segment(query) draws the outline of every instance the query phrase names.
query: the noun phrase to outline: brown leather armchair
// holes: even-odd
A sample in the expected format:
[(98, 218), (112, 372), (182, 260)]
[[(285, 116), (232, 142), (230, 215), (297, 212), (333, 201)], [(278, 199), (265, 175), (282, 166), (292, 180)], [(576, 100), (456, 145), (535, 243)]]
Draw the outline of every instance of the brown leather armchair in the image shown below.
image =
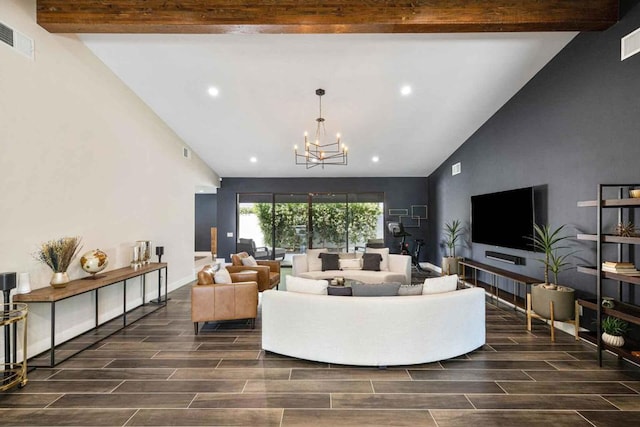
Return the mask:
[(259, 293), (260, 292), (278, 287), (280, 280), (280, 262), (276, 260), (263, 260), (257, 261), (258, 266), (243, 266), (242, 259), (250, 256), (245, 252), (240, 253), (231, 255), (232, 265), (225, 268), (231, 273), (236, 273), (244, 271), (257, 271), (258, 273), (257, 280)]
[(198, 274), (198, 283), (191, 288), (191, 317), (194, 324), (194, 331), (197, 336), (199, 329), (199, 322), (226, 320), (251, 319), (251, 325), (254, 329), (258, 310), (258, 295), (257, 272), (245, 272), (231, 273), (232, 283), (228, 284), (216, 284), (214, 280), (215, 269), (207, 264)]

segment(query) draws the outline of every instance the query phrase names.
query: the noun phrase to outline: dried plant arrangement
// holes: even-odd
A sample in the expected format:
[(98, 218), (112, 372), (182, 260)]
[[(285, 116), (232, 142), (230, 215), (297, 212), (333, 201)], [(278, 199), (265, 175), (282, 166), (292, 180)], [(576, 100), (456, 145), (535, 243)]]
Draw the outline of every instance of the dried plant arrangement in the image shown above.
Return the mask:
[(79, 252), (81, 239), (80, 237), (63, 237), (63, 238), (52, 240), (42, 243), (39, 250), (34, 255), (35, 259), (45, 264), (52, 269), (54, 273), (59, 273), (66, 272), (73, 260)]

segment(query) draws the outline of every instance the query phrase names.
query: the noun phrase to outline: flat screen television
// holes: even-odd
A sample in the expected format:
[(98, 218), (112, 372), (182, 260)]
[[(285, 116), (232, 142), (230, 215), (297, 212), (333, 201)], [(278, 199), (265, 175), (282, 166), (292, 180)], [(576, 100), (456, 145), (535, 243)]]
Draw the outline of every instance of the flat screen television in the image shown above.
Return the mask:
[(533, 251), (531, 238), (534, 232), (533, 227), (535, 220), (534, 191), (533, 187), (527, 187), (518, 189), (474, 196), (471, 197), (471, 230), (472, 242), (477, 243), (524, 250)]

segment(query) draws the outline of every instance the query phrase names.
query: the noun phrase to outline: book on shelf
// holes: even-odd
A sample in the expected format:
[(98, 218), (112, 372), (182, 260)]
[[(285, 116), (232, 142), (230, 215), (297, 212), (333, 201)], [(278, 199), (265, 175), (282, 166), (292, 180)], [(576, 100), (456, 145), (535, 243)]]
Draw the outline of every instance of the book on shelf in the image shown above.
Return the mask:
[(629, 262), (618, 262), (606, 261), (602, 263), (603, 267), (624, 268), (634, 268), (635, 270), (635, 266), (633, 263)]
[(632, 270), (619, 270), (607, 268), (602, 267), (602, 271), (607, 272), (613, 273), (621, 275), (636, 276), (640, 276), (640, 271), (634, 269)]

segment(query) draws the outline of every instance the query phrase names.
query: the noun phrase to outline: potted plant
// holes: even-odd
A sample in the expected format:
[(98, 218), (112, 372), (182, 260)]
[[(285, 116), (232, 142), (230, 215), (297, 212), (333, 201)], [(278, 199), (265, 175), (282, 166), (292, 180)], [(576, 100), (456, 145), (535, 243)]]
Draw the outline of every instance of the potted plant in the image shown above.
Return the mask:
[(460, 220), (456, 219), (449, 223), (445, 223), (444, 229), (445, 235), (444, 243), (448, 251), (448, 255), (442, 258), (442, 273), (446, 275), (454, 274), (458, 274), (458, 260), (455, 252), (456, 246), (464, 231)]
[(70, 281), (68, 276), (67, 271), (72, 261), (78, 253), (80, 249), (80, 237), (64, 237), (62, 238), (48, 241), (41, 244), (40, 249), (33, 255), (37, 260), (45, 264), (53, 270), (53, 276), (50, 283), (52, 287), (64, 287)]
[(607, 344), (616, 347), (622, 347), (625, 342), (623, 336), (627, 331), (629, 327), (628, 322), (618, 318), (609, 316), (602, 320), (602, 341)]
[[(563, 242), (571, 237), (562, 234), (565, 224), (553, 229), (548, 225), (541, 226), (534, 224), (534, 234), (532, 238), (534, 247), (544, 253), (544, 258), (538, 260), (544, 265), (544, 283), (532, 286), (532, 310), (545, 319), (551, 319), (551, 306), (549, 302), (553, 302), (553, 320), (563, 321), (575, 319), (575, 290), (558, 284), (559, 273), (567, 269), (570, 264), (566, 261), (574, 252), (562, 254), (558, 251), (567, 249), (567, 246), (563, 246)], [(550, 283), (550, 271), (553, 275), (554, 283)]]

